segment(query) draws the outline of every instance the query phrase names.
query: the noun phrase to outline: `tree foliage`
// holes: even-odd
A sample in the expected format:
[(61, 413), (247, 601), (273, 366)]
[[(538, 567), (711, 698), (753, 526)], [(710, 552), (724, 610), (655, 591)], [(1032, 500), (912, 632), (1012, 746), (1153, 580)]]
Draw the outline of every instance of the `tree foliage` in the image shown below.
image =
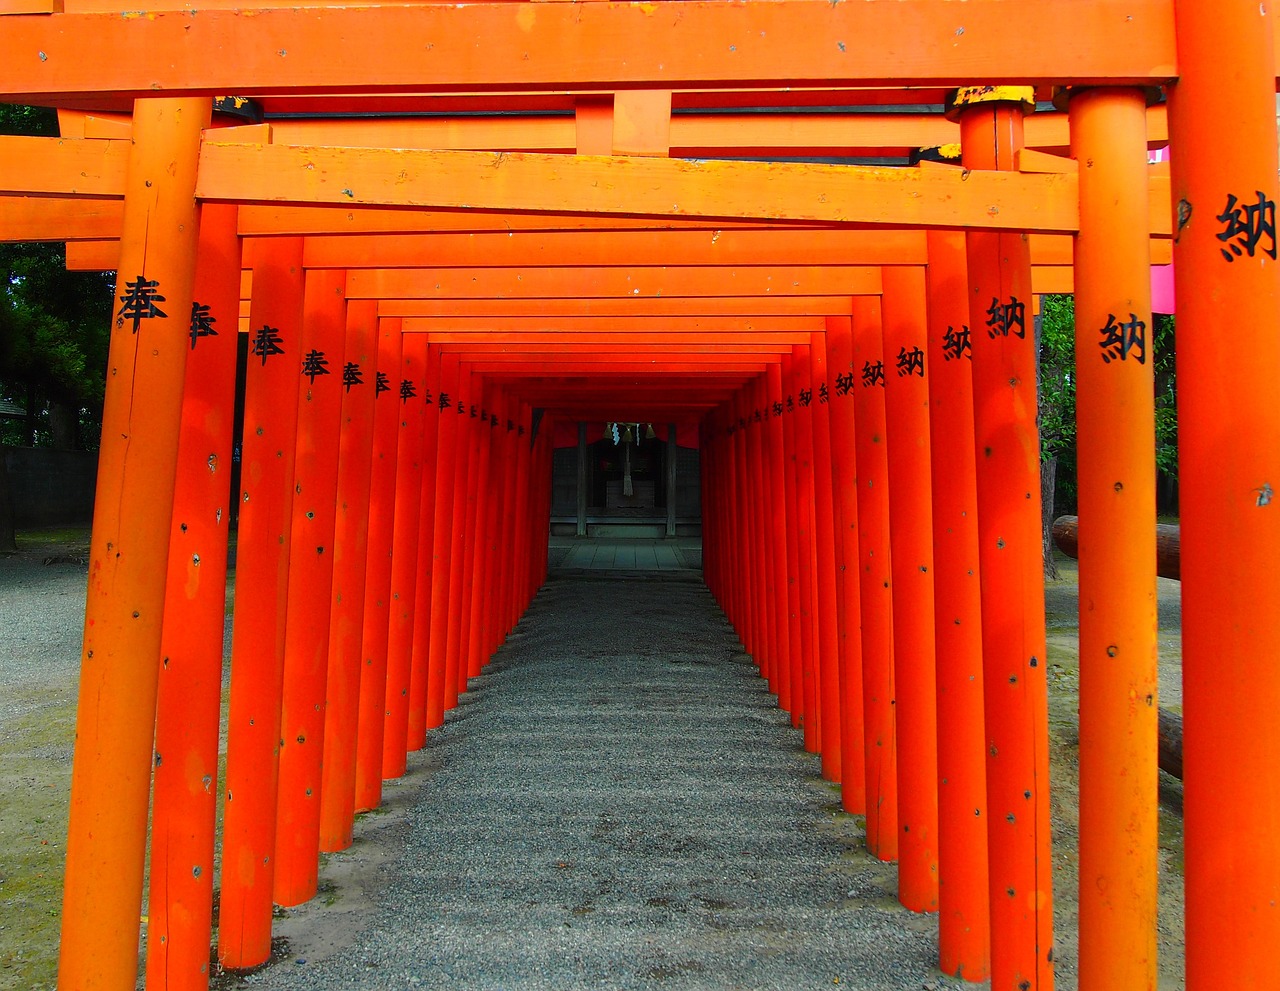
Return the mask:
[[(0, 244), (0, 397), (28, 410), (27, 420), (0, 420), (0, 441), (28, 446), (34, 442), (64, 446), (77, 439), (80, 446), (96, 447), (103, 395), (114, 284), (114, 273), (67, 272), (60, 242)], [(57, 134), (57, 122), (53, 110), (0, 104), (0, 133)]]

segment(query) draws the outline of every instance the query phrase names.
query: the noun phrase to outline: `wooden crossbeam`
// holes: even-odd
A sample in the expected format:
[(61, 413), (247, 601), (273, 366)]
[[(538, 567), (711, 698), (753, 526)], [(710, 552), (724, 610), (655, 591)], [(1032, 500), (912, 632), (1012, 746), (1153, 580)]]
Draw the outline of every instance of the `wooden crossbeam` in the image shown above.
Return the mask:
[[(972, 83), (1159, 84), (1176, 76), (1173, 17), (1170, 0), (1081, 0), (1066, 18), (1056, 0), (968, 0), (871, 0), (834, 4), (824, 0), (764, 0), (732, 4), (701, 0), (677, 3), (420, 4), (365, 7), (264, 8), (246, 14), (209, 1), (200, 9), (121, 17), (116, 11), (6, 17), (6, 65), (0, 86), (0, 100), (41, 104), (70, 94), (100, 94), (99, 99), (224, 92), (241, 94), (544, 90), (695, 89), (776, 86), (952, 86)], [(376, 57), (354, 40), (376, 38)]]

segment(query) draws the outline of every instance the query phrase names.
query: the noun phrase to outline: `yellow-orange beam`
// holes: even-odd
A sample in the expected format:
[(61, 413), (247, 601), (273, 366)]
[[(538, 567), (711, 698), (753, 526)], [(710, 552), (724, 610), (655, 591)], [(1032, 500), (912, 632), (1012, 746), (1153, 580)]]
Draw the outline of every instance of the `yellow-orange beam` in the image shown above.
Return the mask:
[(1078, 228), (1077, 183), (1073, 175), (707, 160), (390, 149), (363, 149), (251, 144), (226, 144), (207, 140), (202, 149), (199, 197), (213, 199), (577, 212), (630, 215), (670, 215), (868, 223), (892, 226), (962, 227), (1068, 232)]
[[(1074, 4), (1068, 18), (1056, 0), (976, 0), (960, 5), (944, 0), (868, 0), (838, 5), (825, 0), (789, 0), (744, 5), (695, 0), (678, 4), (421, 4), (368, 7), (262, 9), (243, 16), (244, 0), (205, 0), (202, 11), (156, 12), (128, 19), (116, 11), (6, 17), (7, 62), (0, 100), (38, 103), (60, 94), (153, 95), (204, 92), (305, 93), (666, 88), (871, 85), (889, 82), (911, 85), (954, 86), (976, 78), (993, 83), (1158, 83), (1176, 76), (1174, 32), (1169, 0), (1090, 0)], [(351, 41), (358, 38), (379, 39), (376, 59)]]
[(925, 243), (923, 231), (791, 228), (774, 230), (608, 231), (589, 230), (570, 232), (539, 231), (468, 233), (439, 233), (399, 236), (313, 236), (308, 238), (303, 262), (310, 268), (479, 267), (537, 266), (582, 268), (603, 266), (764, 265), (871, 265), (924, 263)]
[(113, 239), (120, 237), (123, 214), (123, 199), (97, 199), (47, 196), (0, 196), (0, 239), (7, 241), (61, 241), (87, 239)]
[[(477, 331), (548, 332), (575, 330), (598, 333), (617, 331), (664, 331), (684, 333), (706, 332), (739, 333), (755, 330), (767, 332), (812, 330), (823, 326), (823, 317), (674, 317), (657, 320), (647, 317), (578, 318), (572, 317), (545, 318), (536, 316), (477, 319), (470, 322)], [(416, 331), (458, 332), (459, 320), (446, 318), (417, 317), (404, 319), (403, 329), (407, 332)]]
[(646, 298), (622, 296), (604, 299), (539, 299), (535, 301), (515, 298), (431, 300), (417, 299), (383, 299), (379, 301), (379, 311), (383, 316), (459, 318), (461, 333), (475, 318), (519, 316), (536, 313), (548, 318), (566, 316), (618, 317), (633, 316), (668, 317), (697, 316), (805, 316), (827, 314), (848, 314), (851, 296), (769, 296), (744, 297), (676, 297)]
[[(635, 355), (645, 357), (655, 354), (788, 354), (793, 345), (789, 343), (761, 343), (744, 336), (721, 343), (695, 340), (696, 335), (680, 335), (677, 342), (668, 342), (659, 336), (627, 335), (621, 340), (592, 339), (584, 341), (566, 340), (562, 337), (546, 340), (531, 341), (526, 339), (508, 340), (498, 339), (468, 340), (466, 336), (432, 334), (428, 340), (443, 352), (460, 354), (511, 355), (514, 359), (531, 354), (582, 354)], [(442, 336), (455, 337), (447, 341), (438, 340)]]

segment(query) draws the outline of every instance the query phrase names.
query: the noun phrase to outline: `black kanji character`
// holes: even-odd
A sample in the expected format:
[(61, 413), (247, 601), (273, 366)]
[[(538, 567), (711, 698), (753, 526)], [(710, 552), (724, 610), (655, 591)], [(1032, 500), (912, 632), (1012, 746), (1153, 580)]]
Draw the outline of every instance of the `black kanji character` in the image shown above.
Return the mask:
[(407, 401), (417, 395), (417, 391), (413, 382), (409, 379), (402, 379), (400, 386), (400, 397), (403, 403), (407, 403)]
[(825, 381), (820, 383), (818, 392), (819, 404), (827, 404), (829, 400), (829, 393), (827, 385)]
[(808, 407), (812, 401), (812, 389), (801, 389), (799, 392), (799, 405), (802, 407)]
[(794, 411), (795, 407), (794, 396), (788, 395), (785, 401), (786, 411), (789, 413)]
[(265, 325), (256, 332), (251, 353), (261, 358), (261, 363), (264, 367), (268, 357), (285, 353), (281, 345), (282, 338), (276, 328)]
[(125, 320), (133, 320), (132, 332), (136, 334), (143, 319), (166, 318), (167, 314), (158, 308), (157, 303), (166, 301), (166, 297), (158, 293), (158, 280), (148, 280), (140, 274), (137, 279), (126, 282), (126, 294), (119, 297), (122, 305), (117, 316), (117, 326), (122, 326)]
[(512, 419), (508, 418), (507, 421), (507, 431), (509, 432), (515, 429), (515, 424)]
[(444, 392), (440, 392), (438, 399), (438, 405), (440, 410), (442, 411), (450, 408), (451, 403), (449, 395)]
[(784, 408), (781, 401), (775, 401), (772, 405), (773, 415), (777, 417), (783, 415)]
[(864, 364), (862, 371), (862, 384), (867, 387), (878, 384), (883, 388), (885, 384), (884, 364), (881, 360), (873, 363), (868, 360)]
[(211, 306), (193, 301), (192, 306), (190, 332), (191, 350), (195, 349), (198, 338), (209, 336), (218, 336), (218, 332), (212, 327), (216, 320), (211, 314)]
[(1222, 247), (1221, 253), (1229, 263), (1246, 253), (1253, 258), (1259, 243), (1264, 236), (1268, 238), (1270, 246), (1262, 248), (1274, 261), (1277, 257), (1275, 214), (1275, 202), (1270, 200), (1262, 191), (1256, 191), (1258, 204), (1238, 204), (1236, 196), (1229, 194), (1224, 211), (1215, 218), (1224, 225), (1223, 231), (1215, 236), (1219, 241), (1227, 243), (1230, 250)]
[(836, 394), (843, 397), (853, 390), (854, 382), (854, 372), (849, 372), (837, 374), (836, 381)]
[(1113, 360), (1126, 360), (1132, 355), (1140, 364), (1145, 364), (1146, 336), (1146, 323), (1140, 320), (1131, 312), (1129, 321), (1117, 323), (1114, 314), (1109, 314), (1107, 323), (1099, 332), (1104, 338), (1099, 344), (1103, 352), (1102, 356), (1104, 363), (1109, 363)]
[(376, 372), (375, 387), (375, 398), (385, 392), (391, 391), (391, 387), (389, 381), (389, 376), (383, 371)]
[(302, 374), (308, 376), (313, 384), (317, 376), (330, 374), (328, 367), (328, 362), (323, 351), (312, 349), (303, 357)]
[(987, 312), (988, 318), (986, 325), (989, 329), (989, 336), (994, 339), (999, 336), (1008, 336), (1012, 333), (1017, 337), (1025, 339), (1026, 335), (1025, 318), (1025, 304), (1011, 295), (1009, 303), (1003, 304), (994, 296)]
[(360, 365), (354, 362), (345, 362), (343, 372), (343, 385), (348, 393), (353, 385), (363, 384), (363, 380)]
[(968, 325), (963, 325), (959, 331), (949, 325), (944, 335), (943, 343), (944, 361), (957, 360), (962, 357), (967, 357), (972, 361), (972, 354), (970, 332)]
[(914, 374), (924, 377), (924, 353), (918, 346), (909, 352), (903, 346), (898, 353), (896, 366), (898, 376), (902, 377)]

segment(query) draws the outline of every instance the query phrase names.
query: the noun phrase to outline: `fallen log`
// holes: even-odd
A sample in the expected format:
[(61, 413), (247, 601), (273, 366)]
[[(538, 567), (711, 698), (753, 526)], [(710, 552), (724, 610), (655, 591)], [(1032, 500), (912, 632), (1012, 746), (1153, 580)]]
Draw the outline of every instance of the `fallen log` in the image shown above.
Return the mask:
[[(1160, 577), (1180, 579), (1180, 528), (1178, 524), (1156, 524), (1157, 573)], [(1054, 522), (1052, 532), (1055, 545), (1069, 557), (1078, 558), (1078, 516), (1060, 516)]]

